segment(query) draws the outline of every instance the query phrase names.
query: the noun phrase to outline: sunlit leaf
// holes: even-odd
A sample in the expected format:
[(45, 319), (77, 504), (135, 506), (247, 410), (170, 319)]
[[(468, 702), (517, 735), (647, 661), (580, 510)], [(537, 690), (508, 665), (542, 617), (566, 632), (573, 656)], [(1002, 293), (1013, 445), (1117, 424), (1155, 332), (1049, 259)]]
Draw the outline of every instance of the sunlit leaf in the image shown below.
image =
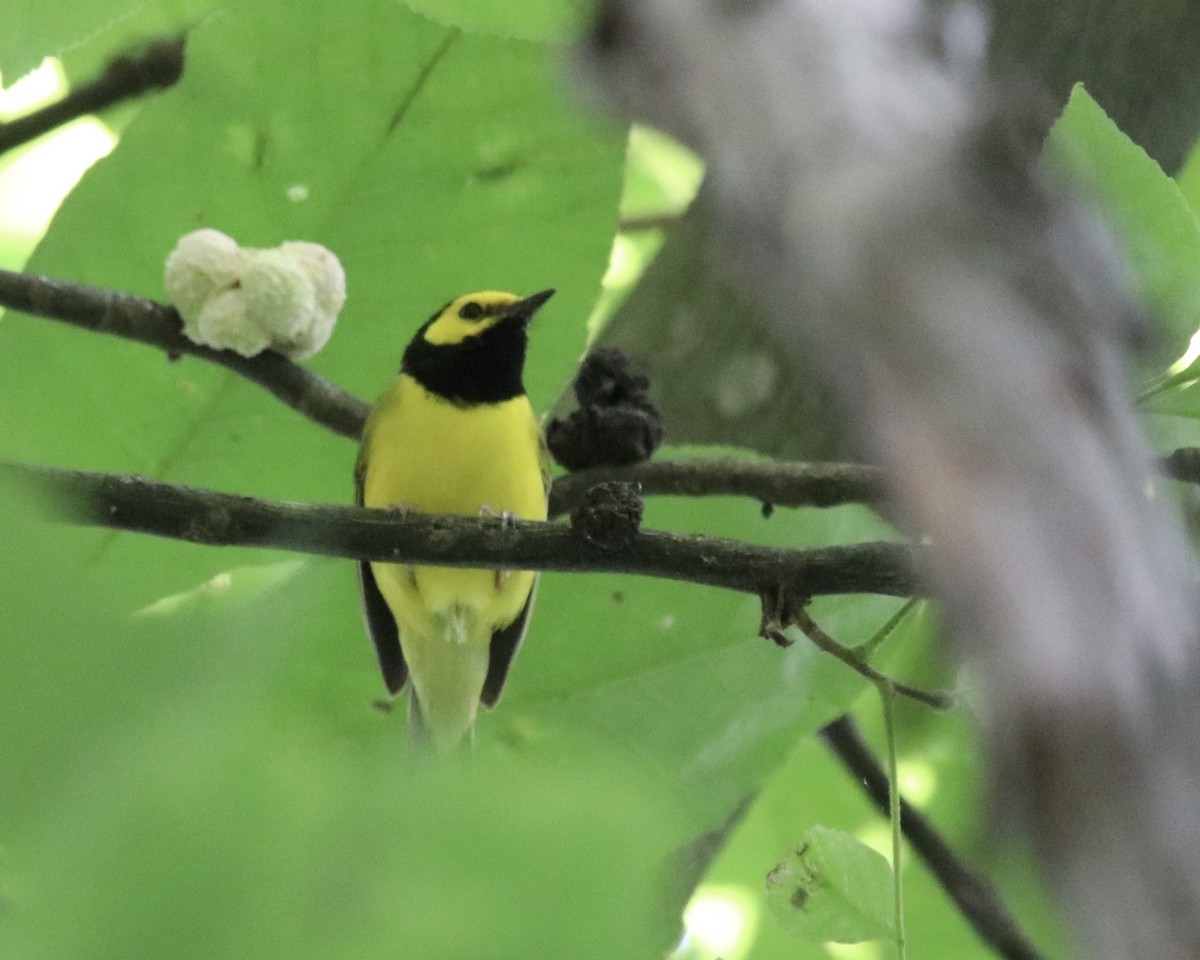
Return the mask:
[(50, 4), (32, 0), (6, 0), (4, 8), (4, 28), (0, 33), (0, 66), (6, 85), (12, 83), (47, 56), (63, 57), (79, 78), (89, 79), (114, 55), (163, 36), (179, 34), (220, 5), (218, 0), (64, 0)]
[(1178, 186), (1144, 151), (1120, 130), (1081, 85), (1077, 85), (1047, 141), (1046, 152), (1053, 162), (1060, 164), (1079, 182), (1111, 220), (1145, 300), (1155, 317), (1155, 355), (1163, 366), (1180, 357), (1200, 323), (1200, 223)]

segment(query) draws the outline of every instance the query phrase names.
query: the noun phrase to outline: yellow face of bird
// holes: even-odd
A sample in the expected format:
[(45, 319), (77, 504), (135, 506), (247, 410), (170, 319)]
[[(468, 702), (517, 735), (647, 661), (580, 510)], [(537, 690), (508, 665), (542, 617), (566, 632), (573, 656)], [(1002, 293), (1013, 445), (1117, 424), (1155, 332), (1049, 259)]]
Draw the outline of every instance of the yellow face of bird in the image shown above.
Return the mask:
[(458, 297), (445, 306), (434, 318), (424, 332), (424, 339), (429, 343), (439, 345), (450, 345), (462, 343), (472, 336), (477, 336), (509, 316), (510, 309), (522, 299), (511, 293), (495, 291), (481, 291)]

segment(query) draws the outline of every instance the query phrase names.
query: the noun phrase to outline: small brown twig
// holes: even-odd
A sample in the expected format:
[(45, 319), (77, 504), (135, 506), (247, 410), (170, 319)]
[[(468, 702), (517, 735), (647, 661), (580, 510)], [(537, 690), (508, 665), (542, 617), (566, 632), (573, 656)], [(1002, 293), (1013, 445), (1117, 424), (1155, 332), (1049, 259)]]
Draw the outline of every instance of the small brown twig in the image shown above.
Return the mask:
[(885, 684), (896, 693), (937, 710), (951, 710), (956, 704), (954, 694), (944, 691), (928, 691), (897, 681), (877, 670), (856, 651), (838, 642), (824, 631), (808, 614), (805, 607), (811, 595), (805, 595), (798, 603), (794, 598), (801, 595), (788, 592), (785, 588), (772, 588), (762, 592), (763, 611), (760, 635), (782, 647), (791, 646), (794, 641), (783, 633), (787, 626), (794, 625), (819, 649), (837, 659), (876, 685)]
[(678, 221), (683, 214), (682, 211), (662, 211), (660, 212), (623, 217), (618, 223), (618, 232), (627, 233), (666, 229)]
[(306, 417), (348, 438), (359, 438), (369, 406), (313, 372), (270, 350), (248, 359), (228, 350), (216, 350), (194, 343), (182, 334), (182, 322), (174, 308), (130, 294), (28, 274), (0, 270), (0, 306), (60, 321), (95, 332), (109, 334), (158, 347), (170, 355), (189, 354), (232, 370), (261, 386)]

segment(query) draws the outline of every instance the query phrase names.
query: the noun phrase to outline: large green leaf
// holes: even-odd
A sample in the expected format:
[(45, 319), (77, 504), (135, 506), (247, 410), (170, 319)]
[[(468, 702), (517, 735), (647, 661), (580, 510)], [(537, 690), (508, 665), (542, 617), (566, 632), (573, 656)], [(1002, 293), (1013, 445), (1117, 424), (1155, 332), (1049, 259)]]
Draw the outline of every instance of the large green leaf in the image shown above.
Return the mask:
[(471, 0), (402, 0), (408, 7), (441, 23), (467, 30), (495, 34), (504, 37), (534, 40), (564, 39), (577, 32), (591, 7), (583, 0)]
[[(536, 326), (526, 381), (537, 405), (546, 406), (566, 382), (584, 344), (586, 318), (605, 266), (620, 188), (624, 138), (596, 132), (557, 93), (551, 55), (540, 45), (448, 30), (388, 0), (293, 4), (279, 0), (249, 0), (199, 25), (189, 43), (187, 73), (178, 87), (147, 104), (111, 156), (91, 170), (60, 212), (30, 269), (161, 298), (163, 259), (182, 232), (212, 225), (253, 246), (300, 238), (323, 242), (339, 254), (348, 272), (349, 301), (332, 343), (312, 365), (362, 396), (375, 396), (392, 373), (403, 345), (420, 323), (451, 295), (477, 288), (559, 289)], [(314, 427), (257, 388), (207, 364), (187, 359), (173, 364), (153, 350), (10, 314), (0, 326), (0, 455), (36, 461), (126, 471), (249, 493), (336, 502), (348, 500), (354, 447)], [(142, 578), (137, 603), (191, 587), (227, 566), (262, 560), (261, 553), (229, 557), (97, 534), (93, 554)]]
[(1177, 185), (1144, 150), (1123, 134), (1081, 85), (1076, 85), (1064, 112), (1052, 130), (1045, 148), (1050, 159), (1066, 168), (1091, 195), (1113, 224), (1145, 300), (1157, 322), (1155, 331), (1157, 372), (1181, 355), (1200, 322), (1200, 227), (1195, 214)]
[[(326, 575), (347, 565), (302, 563), (183, 598), (136, 620), (114, 614), (104, 580), (62, 583), (75, 532), (24, 520), (6, 491), (0, 498), (0, 537), (23, 548), (0, 554), (0, 579), (5, 585), (5, 629), (0, 635), (0, 842), (0, 891), (5, 895), (0, 956), (44, 958), (109, 957), (256, 958), (398, 957), (653, 956), (660, 944), (656, 908), (660, 863), (681, 837), (665, 786), (634, 761), (575, 742), (571, 758), (505, 757), (427, 767), (406, 758), (399, 726), (352, 696), (353, 723), (314, 707), (305, 685), (321, 658), (308, 627), (342, 587)], [(325, 636), (336, 660), (355, 645)]]
[(36, 0), (6, 0), (3, 11), (4, 30), (0, 30), (0, 67), (6, 84), (11, 84), (47, 56), (62, 56), (76, 75), (86, 79), (114, 54), (125, 52), (128, 47), (165, 35), (178, 34), (221, 5), (219, 0), (57, 0), (53, 4)]

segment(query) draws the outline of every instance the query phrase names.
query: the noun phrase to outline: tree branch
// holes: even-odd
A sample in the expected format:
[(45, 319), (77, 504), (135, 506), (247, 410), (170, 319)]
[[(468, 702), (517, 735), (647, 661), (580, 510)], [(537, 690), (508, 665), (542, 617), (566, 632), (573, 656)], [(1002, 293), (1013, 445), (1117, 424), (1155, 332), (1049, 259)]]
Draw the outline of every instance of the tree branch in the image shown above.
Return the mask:
[[(921, 811), (901, 799), (901, 826), (903, 834), (980, 937), (999, 955), (1010, 960), (1043, 960), (1043, 956), (1021, 929), (994, 887), (987, 879), (974, 873), (956, 854)], [(885, 816), (888, 812), (889, 784), (883, 769), (862, 737), (851, 717), (846, 714), (821, 730), (821, 737)]]
[(359, 438), (369, 406), (318, 375), (269, 350), (249, 359), (227, 350), (219, 351), (193, 343), (182, 334), (180, 319), (175, 309), (137, 296), (96, 287), (60, 281), (45, 277), (0, 270), (0, 306), (61, 321), (95, 332), (109, 334), (161, 348), (170, 355), (189, 354), (232, 370), (261, 386), (306, 417), (346, 437)]
[(184, 39), (180, 37), (157, 40), (137, 53), (118, 56), (93, 80), (72, 89), (61, 99), (18, 119), (0, 125), (0, 154), (31, 141), (82, 116), (100, 111), (128, 99), (134, 98), (152, 90), (170, 87), (176, 83), (182, 74), (184, 61)]
[[(746, 496), (773, 507), (834, 507), (849, 504), (877, 504), (885, 501), (885, 477), (878, 467), (846, 463), (806, 463), (786, 461), (749, 461), (732, 459), (695, 457), (652, 460), (629, 466), (601, 467), (577, 471), (557, 477), (550, 495), (550, 516), (558, 516), (575, 510), (590, 487), (607, 482), (638, 483), (643, 495), (688, 496)], [(1200, 447), (1179, 448), (1159, 460), (1160, 471), (1169, 479), (1200, 484)]]
[[(249, 379), (312, 421), (350, 439), (358, 440), (370, 406), (321, 376), (269, 350), (252, 358), (195, 344), (182, 335), (180, 317), (172, 307), (131, 294), (29, 274), (0, 270), (0, 306), (157, 347), (171, 355), (186, 354), (220, 365)], [(557, 517), (576, 508), (587, 490), (599, 483), (614, 481), (640, 483), (643, 494), (683, 496), (746, 496), (775, 507), (830, 507), (853, 503), (875, 504), (884, 500), (884, 479), (879, 468), (856, 464), (741, 461), (721, 458), (679, 458), (619, 467), (592, 468), (557, 477), (551, 494), (550, 514)], [(1200, 483), (1200, 448), (1180, 448), (1158, 461), (1165, 476), (1182, 481)]]
[[(813, 644), (876, 685), (883, 684), (896, 693), (936, 710), (949, 710), (955, 706), (956, 700), (951, 692), (939, 690), (924, 690), (896, 680), (880, 672), (854, 650), (841, 644), (824, 631), (801, 606), (790, 610), (790, 619)], [(776, 630), (770, 635), (776, 642), (791, 643), (781, 630)]]
[(588, 489), (600, 483), (614, 481), (638, 483), (643, 494), (698, 497), (740, 495), (756, 499), (772, 506), (799, 507), (805, 506), (830, 507), (853, 503), (874, 503), (882, 501), (884, 494), (882, 474), (877, 468), (854, 464), (815, 464), (780, 462), (758, 462), (719, 458), (680, 458), (640, 463), (632, 466), (591, 468), (556, 478), (550, 499), (551, 517), (575, 510)]
[(918, 548), (883, 542), (800, 550), (766, 548), (724, 539), (649, 531), (636, 533), (628, 545), (614, 551), (588, 541), (565, 525), (486, 517), (472, 518), (278, 502), (166, 484), (126, 475), (91, 473), (0, 461), (0, 479), (27, 487), (40, 497), (50, 518), (77, 524), (138, 532), (215, 546), (267, 547), (323, 555), (404, 563), (578, 572), (620, 572), (683, 581), (761, 595), (765, 588), (780, 588), (805, 596), (852, 593), (910, 596), (919, 589), (914, 572)]

